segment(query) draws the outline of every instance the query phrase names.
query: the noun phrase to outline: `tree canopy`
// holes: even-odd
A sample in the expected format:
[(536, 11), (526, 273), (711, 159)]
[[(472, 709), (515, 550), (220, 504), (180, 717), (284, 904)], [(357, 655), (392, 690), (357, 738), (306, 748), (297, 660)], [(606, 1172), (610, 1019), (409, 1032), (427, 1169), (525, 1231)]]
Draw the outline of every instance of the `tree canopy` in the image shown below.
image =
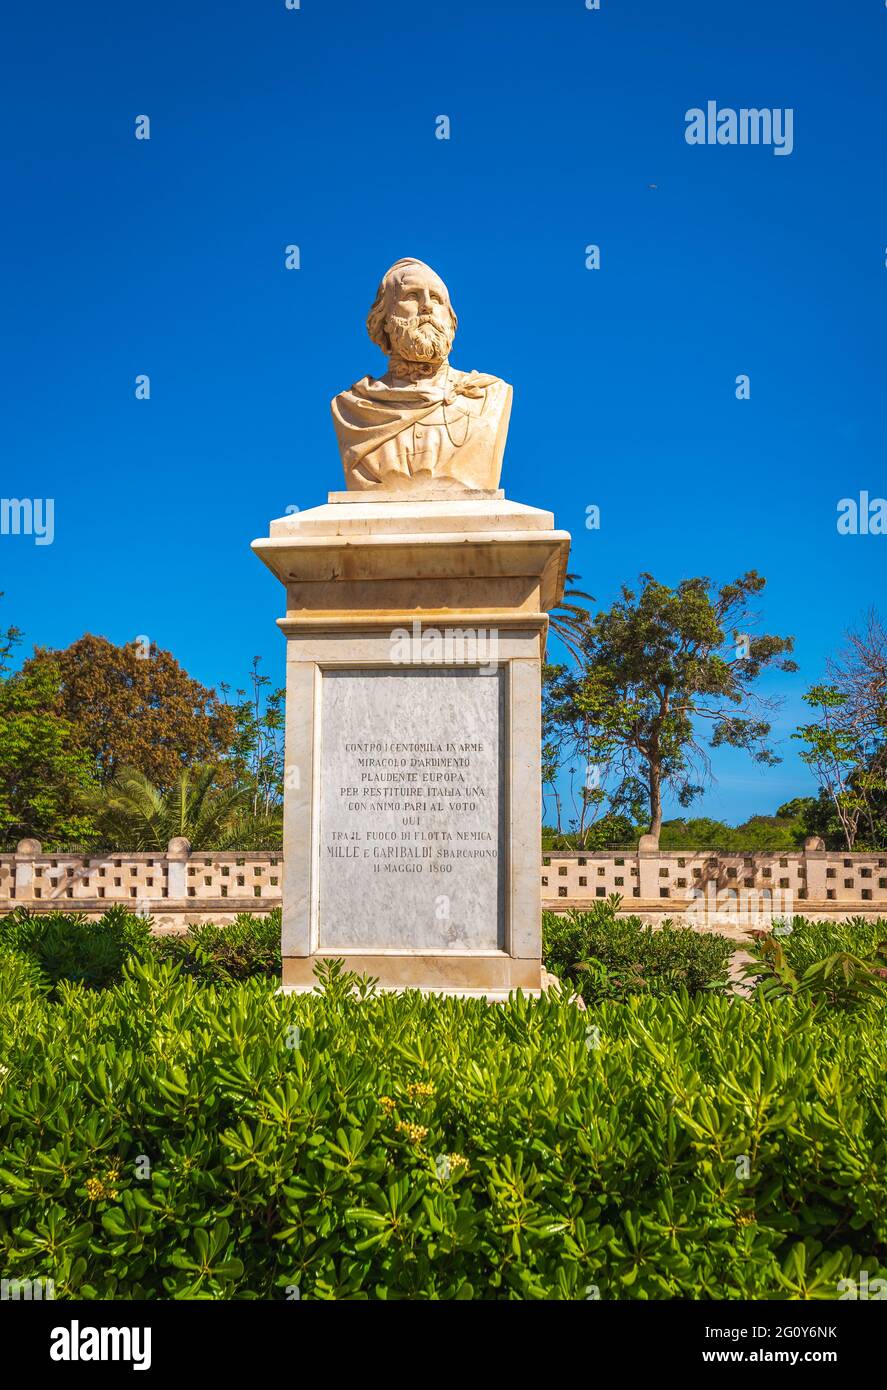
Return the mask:
[(847, 634), (843, 651), (826, 662), (826, 680), (810, 688), (803, 697), (815, 716), (794, 735), (806, 745), (800, 756), (814, 772), (820, 787), (819, 819), (829, 840), (838, 832), (839, 841), (848, 849), (882, 846), (887, 838), (887, 630), (875, 611), (869, 612), (862, 627)]
[(236, 715), (215, 693), (187, 674), (169, 651), (137, 641), (117, 646), (103, 637), (87, 634), (59, 652), (38, 648), (22, 670), (27, 677), (49, 668), (56, 672), (57, 688), (48, 708), (69, 725), (75, 746), (90, 756), (99, 782), (108, 782), (124, 768), (135, 769), (161, 789), (172, 787), (183, 769), (221, 761), (234, 739)]
[(171, 788), (161, 791), (137, 770), (123, 769), (112, 780), (93, 795), (93, 805), (99, 841), (110, 847), (124, 846), (135, 851), (164, 850), (173, 837), (187, 838), (192, 849), (243, 850), (279, 847), (282, 833), (282, 812), (279, 806), (269, 811), (253, 809), (253, 788), (247, 783), (218, 787), (214, 767), (183, 769)]
[(707, 748), (730, 746), (745, 749), (757, 762), (769, 765), (780, 761), (768, 741), (771, 725), (763, 716), (777, 704), (758, 695), (753, 686), (767, 667), (794, 672), (791, 637), (753, 634), (751, 603), (767, 582), (753, 570), (718, 588), (708, 577), (688, 578), (672, 588), (643, 573), (638, 593), (624, 585), (619, 600), (590, 619), (581, 638), (581, 664), (577, 671), (555, 667), (548, 680), (546, 742), (551, 760), (553, 746), (567, 748), (587, 761), (583, 805), (591, 803), (612, 813), (638, 816), (646, 803), (652, 835), (659, 836), (663, 821), (663, 792), (668, 787), (682, 807), (690, 806), (712, 774)]
[(86, 805), (86, 794), (95, 782), (90, 757), (78, 747), (70, 724), (52, 712), (58, 689), (58, 674), (50, 661), (31, 671), (10, 672), (13, 656), (22, 636), (19, 629), (10, 627), (0, 634), (0, 842), (10, 849), (22, 838), (36, 838), (49, 844), (88, 837), (93, 824)]

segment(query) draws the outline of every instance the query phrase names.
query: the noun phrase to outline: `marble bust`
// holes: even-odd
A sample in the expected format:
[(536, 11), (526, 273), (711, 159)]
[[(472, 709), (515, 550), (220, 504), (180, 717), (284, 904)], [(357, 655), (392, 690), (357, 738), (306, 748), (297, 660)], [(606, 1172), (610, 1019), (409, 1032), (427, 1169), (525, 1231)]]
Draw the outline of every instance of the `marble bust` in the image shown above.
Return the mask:
[(421, 261), (408, 258), (397, 261), (384, 275), (366, 322), (370, 338), (388, 357), (388, 369), (382, 378), (366, 376), (334, 398), (331, 407), (348, 490), (418, 490), (423, 488), (493, 490), (498, 487), (511, 407), (512, 387), (496, 376), (456, 370), (448, 361), (458, 322), (446, 286), (433, 270)]

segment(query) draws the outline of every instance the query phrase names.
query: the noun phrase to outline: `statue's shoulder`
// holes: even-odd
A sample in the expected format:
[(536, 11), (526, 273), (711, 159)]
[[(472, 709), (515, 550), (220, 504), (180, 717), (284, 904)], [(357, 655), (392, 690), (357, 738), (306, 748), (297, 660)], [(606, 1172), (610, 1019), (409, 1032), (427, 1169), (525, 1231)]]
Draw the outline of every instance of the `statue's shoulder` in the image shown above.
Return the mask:
[(381, 379), (372, 377), (371, 375), (366, 375), (338, 393), (338, 395), (345, 396), (354, 394), (361, 395), (374, 388), (378, 390), (382, 384)]
[(513, 389), (510, 383), (492, 374), (474, 370), (467, 372), (454, 372), (455, 382), (459, 391), (467, 395), (476, 395), (483, 392), (495, 402), (504, 402), (512, 397)]
[(331, 402), (331, 408), (335, 411), (337, 403), (347, 403), (356, 400), (363, 400), (379, 394), (382, 384), (380, 380), (369, 375), (366, 375), (334, 396)]

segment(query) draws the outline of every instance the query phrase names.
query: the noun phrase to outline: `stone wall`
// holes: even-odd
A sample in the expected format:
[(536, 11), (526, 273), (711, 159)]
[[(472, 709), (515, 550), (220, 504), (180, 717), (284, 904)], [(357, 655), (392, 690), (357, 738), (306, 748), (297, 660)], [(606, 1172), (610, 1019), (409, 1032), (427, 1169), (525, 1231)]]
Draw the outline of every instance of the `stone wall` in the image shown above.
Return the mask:
[(266, 913), (281, 902), (282, 854), (270, 852), (192, 852), (186, 840), (173, 839), (165, 852), (123, 852), (96, 856), (46, 853), (36, 840), (20, 841), (16, 854), (0, 856), (0, 914), (20, 905), (35, 911), (57, 910), (99, 916), (115, 903), (125, 904), (130, 910), (151, 916), (159, 929), (179, 928), (190, 922), (228, 921), (241, 912)]
[[(615, 893), (623, 897), (622, 912), (636, 912), (652, 922), (671, 917), (736, 915), (738, 925), (753, 925), (756, 912), (795, 912), (818, 919), (856, 915), (887, 918), (887, 852), (849, 854), (823, 851), (815, 840), (801, 853), (735, 853), (656, 851), (551, 852), (541, 856), (542, 907), (556, 911), (584, 908)], [(265, 913), (281, 903), (282, 853), (191, 852), (186, 840), (171, 840), (166, 853), (119, 853), (95, 856), (47, 853), (34, 841), (21, 841), (15, 854), (0, 855), (0, 915), (22, 905), (34, 911), (60, 910), (98, 916), (115, 902), (152, 917), (160, 929), (177, 929), (189, 922), (231, 920), (239, 912)]]
[(760, 852), (748, 853), (663, 851), (645, 848), (643, 838), (638, 851), (573, 853), (553, 852), (542, 856), (542, 906), (555, 911), (584, 908), (615, 893), (623, 897), (622, 912), (635, 912), (651, 920), (682, 916), (735, 916), (753, 926), (757, 914), (799, 914), (815, 919), (861, 915), (872, 919), (887, 915), (887, 851), (867, 853), (825, 852), (819, 839), (808, 840), (803, 852)]

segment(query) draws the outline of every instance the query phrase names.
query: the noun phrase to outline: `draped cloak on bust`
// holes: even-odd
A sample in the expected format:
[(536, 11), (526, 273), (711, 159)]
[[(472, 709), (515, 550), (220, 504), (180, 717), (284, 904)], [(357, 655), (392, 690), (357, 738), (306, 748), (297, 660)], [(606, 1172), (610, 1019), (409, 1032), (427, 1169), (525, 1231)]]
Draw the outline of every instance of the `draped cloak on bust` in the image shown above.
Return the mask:
[[(365, 377), (334, 398), (331, 407), (346, 476), (365, 486), (381, 484), (386, 473), (397, 472), (410, 477), (411, 451), (407, 448), (398, 451), (397, 462), (392, 466), (391, 452), (384, 447), (406, 431), (415, 431), (415, 426), (427, 421), (449, 431), (450, 419), (459, 434), (467, 415), (466, 436), (472, 419), (484, 410), (488, 389), (496, 386), (511, 390), (497, 377), (476, 372), (463, 373), (452, 369), (445, 387), (422, 382), (389, 385), (379, 378)], [(454, 407), (451, 416), (447, 416), (447, 407)], [(469, 401), (478, 403), (466, 410)]]

